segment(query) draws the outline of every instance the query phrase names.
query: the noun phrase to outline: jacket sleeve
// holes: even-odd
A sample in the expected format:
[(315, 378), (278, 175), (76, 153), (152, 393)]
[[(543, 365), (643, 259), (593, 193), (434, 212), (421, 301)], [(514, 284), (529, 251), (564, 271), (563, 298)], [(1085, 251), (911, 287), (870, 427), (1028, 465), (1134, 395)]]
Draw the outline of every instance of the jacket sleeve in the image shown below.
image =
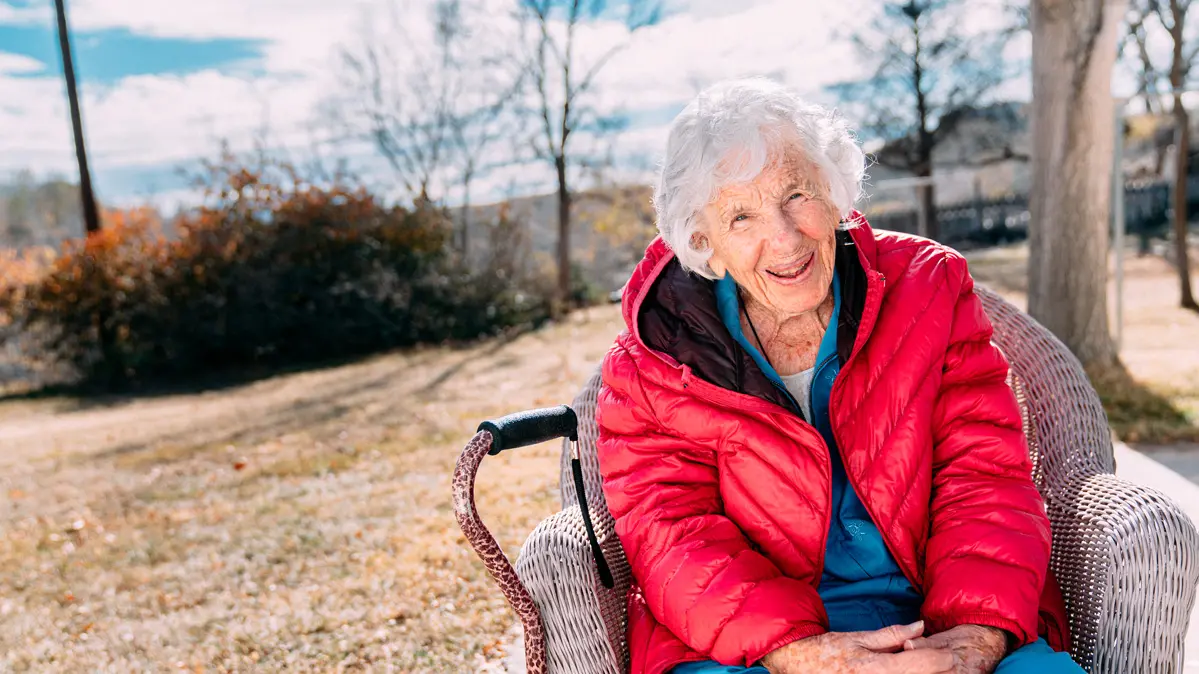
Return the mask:
[(1046, 578), (1051, 546), (1050, 528), (1043, 501), (1032, 480), (1027, 445), (1016, 398), (1006, 382), (1009, 365), (992, 340), (992, 326), (974, 289), (963, 258), (950, 258), (950, 275), (960, 275), (960, 290), (953, 311), (951, 332), (937, 401), (933, 412), (933, 475), (930, 536), (927, 543), (923, 612), (929, 631), (936, 633), (964, 623), (998, 627), (1012, 634), (1021, 646), (1037, 639), (1038, 604)]
[[(598, 402), (598, 453), (606, 498), (635, 580), (653, 617), (685, 644), (705, 657), (727, 665), (752, 666), (768, 653), (791, 642), (827, 631), (827, 617), (817, 591), (810, 583), (785, 576), (772, 562), (754, 549), (737, 525), (723, 514), (715, 452), (697, 445), (659, 423), (652, 402), (657, 391), (647, 393), (631, 357), (618, 346), (604, 360), (604, 382)], [(697, 403), (682, 398), (669, 401), (670, 414), (690, 415), (686, 407)]]

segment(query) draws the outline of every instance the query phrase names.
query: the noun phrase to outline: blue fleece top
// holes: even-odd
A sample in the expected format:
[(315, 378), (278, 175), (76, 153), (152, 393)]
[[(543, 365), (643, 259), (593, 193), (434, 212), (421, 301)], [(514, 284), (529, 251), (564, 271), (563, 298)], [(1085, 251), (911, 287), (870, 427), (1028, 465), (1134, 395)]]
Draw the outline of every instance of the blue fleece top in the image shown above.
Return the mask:
[[(830, 423), (829, 404), (832, 388), (841, 366), (837, 350), (837, 326), (841, 303), (840, 281), (833, 275), (834, 312), (819, 348), (809, 398), (814, 419), (809, 420), (827, 444), (832, 470), (832, 507), (824, 567), (818, 590), (829, 616), (830, 630), (835, 632), (872, 630), (895, 624), (906, 624), (918, 619), (921, 597), (904, 576), (886, 547), (881, 535), (849, 482)], [(767, 359), (748, 341), (741, 328), (739, 299), (735, 282), (727, 274), (714, 284), (718, 310), (726, 327), (737, 342), (747, 350), (765, 374), (789, 399), (796, 414), (802, 416), (799, 406)]]

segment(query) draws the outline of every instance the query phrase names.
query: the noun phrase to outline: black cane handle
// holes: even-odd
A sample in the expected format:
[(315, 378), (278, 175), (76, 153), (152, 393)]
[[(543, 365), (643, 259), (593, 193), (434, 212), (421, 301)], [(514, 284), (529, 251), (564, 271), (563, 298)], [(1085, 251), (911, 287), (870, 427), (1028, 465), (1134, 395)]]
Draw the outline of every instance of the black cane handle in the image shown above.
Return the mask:
[(504, 416), (498, 419), (485, 421), (480, 424), (477, 431), (489, 431), (492, 436), (492, 448), (488, 454), (495, 455), (503, 451), (535, 444), (562, 437), (577, 440), (578, 421), (574, 410), (565, 404), (559, 406), (519, 412)]

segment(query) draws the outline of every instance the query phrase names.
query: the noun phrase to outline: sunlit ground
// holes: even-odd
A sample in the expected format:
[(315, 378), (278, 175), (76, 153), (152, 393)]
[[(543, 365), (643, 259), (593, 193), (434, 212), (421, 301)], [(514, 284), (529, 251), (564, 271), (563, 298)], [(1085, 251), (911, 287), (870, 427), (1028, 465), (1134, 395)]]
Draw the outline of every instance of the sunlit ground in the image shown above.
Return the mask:
[[(621, 324), (616, 306), (576, 314), (568, 324), (463, 350), (431, 349), (381, 356), (352, 365), (284, 376), (223, 391), (148, 399), (89, 402), (58, 398), (0, 403), (0, 601), (0, 669), (43, 672), (128, 671), (176, 668), (204, 671), (321, 671), (375, 668), (379, 671), (462, 672), (500, 657), (516, 620), (457, 530), (450, 504), (450, 476), (457, 453), (480, 419), (523, 408), (568, 402), (612, 341)], [(1199, 318), (1175, 308), (1178, 287), (1169, 267), (1159, 258), (1129, 259), (1124, 360), (1137, 382), (1136, 392), (1108, 391), (1135, 411), (1116, 420), (1120, 432), (1158, 439), (1194, 435), (1199, 403)], [(506, 549), (513, 552), (537, 521), (557, 509), (557, 446), (550, 444), (486, 460), (478, 488), (480, 511)], [(1022, 304), (1024, 246), (973, 254), (974, 274)], [(1157, 418), (1140, 408), (1147, 396), (1182, 411), (1184, 421)]]
[[(0, 670), (58, 672), (163, 670), (166, 666), (211, 671), (331, 671), (337, 668), (441, 672), (468, 672), (499, 653), (515, 619), (462, 538), (452, 514), (450, 476), (459, 450), (483, 418), (524, 408), (569, 402), (618, 332), (619, 310), (607, 306), (575, 315), (567, 325), (462, 351), (438, 349), (383, 356), (349, 366), (277, 378), (222, 392), (91, 406), (64, 399), (0, 404), (0, 609)], [(557, 446), (546, 445), (488, 459), (480, 475), (478, 508), (505, 548), (513, 551), (537, 522), (557, 509)]]

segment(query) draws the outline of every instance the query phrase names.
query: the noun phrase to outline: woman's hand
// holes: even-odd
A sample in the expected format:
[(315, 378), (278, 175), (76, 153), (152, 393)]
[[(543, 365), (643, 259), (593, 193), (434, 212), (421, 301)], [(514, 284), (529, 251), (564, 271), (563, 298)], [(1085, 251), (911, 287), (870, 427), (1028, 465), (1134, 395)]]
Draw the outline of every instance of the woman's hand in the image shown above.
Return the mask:
[(762, 665), (772, 674), (808, 674), (815, 672), (828, 674), (954, 674), (955, 658), (951, 651), (932, 647), (903, 650), (903, 645), (919, 638), (923, 633), (923, 620), (910, 625), (902, 626), (897, 625), (871, 632), (828, 633), (800, 640), (769, 653), (762, 661)]
[(993, 627), (966, 624), (958, 626), (932, 636), (916, 638), (904, 643), (905, 652), (917, 652), (928, 649), (951, 652), (955, 658), (954, 674), (991, 674), (1006, 654), (1007, 648), (1007, 632)]

